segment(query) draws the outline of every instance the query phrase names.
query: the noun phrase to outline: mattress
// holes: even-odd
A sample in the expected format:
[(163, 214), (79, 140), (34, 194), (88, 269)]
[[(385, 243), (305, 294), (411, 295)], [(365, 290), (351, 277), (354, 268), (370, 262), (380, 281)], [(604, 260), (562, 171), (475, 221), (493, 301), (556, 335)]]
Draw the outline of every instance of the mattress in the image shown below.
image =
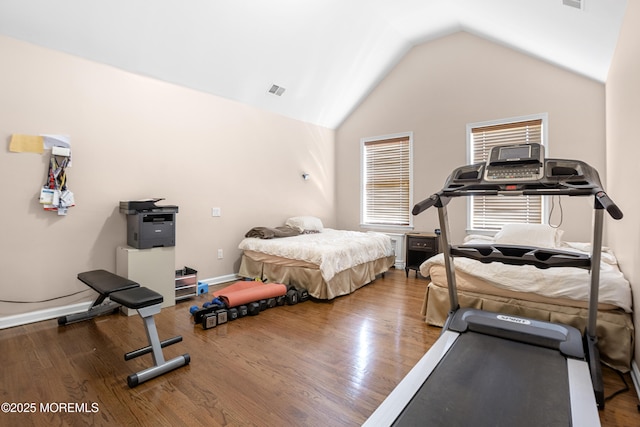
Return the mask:
[[(537, 285), (530, 283), (540, 279), (539, 275), (551, 274), (552, 278), (545, 278), (544, 283), (558, 281), (553, 272), (562, 268), (539, 270), (533, 273), (522, 271), (522, 266), (514, 266), (497, 263), (483, 264), (474, 260), (455, 258), (456, 276), (459, 304), (463, 307), (470, 307), (570, 325), (584, 332), (588, 317), (588, 304), (586, 296), (581, 288), (589, 288), (589, 276), (581, 276), (587, 271), (579, 269), (568, 269), (563, 273), (577, 276), (570, 279), (572, 285), (566, 287), (574, 292), (565, 291), (559, 292), (552, 287), (543, 293), (527, 291), (522, 289), (540, 289)], [(620, 274), (614, 261), (615, 257), (609, 252), (608, 265), (615, 268), (608, 275), (604, 275), (605, 293), (601, 288), (596, 331), (602, 362), (625, 373), (629, 370), (633, 354), (634, 327), (632, 322), (630, 292), (627, 297), (628, 282)], [(426, 261), (421, 267), (421, 274), (430, 278), (426, 293), (422, 311), (427, 323), (436, 326), (443, 326), (450, 308), (446, 275), (442, 254)], [(518, 276), (518, 280), (509, 280), (512, 274)], [(522, 287), (516, 286), (520, 282), (526, 282)], [(582, 277), (582, 285), (577, 285), (580, 277)], [(509, 273), (505, 270), (514, 270)]]
[(242, 256), (241, 263), (238, 275), (247, 278), (258, 278), (267, 282), (281, 283), (306, 289), (313, 298), (329, 300), (339, 296), (350, 294), (361, 287), (372, 282), (379, 276), (384, 274), (395, 262), (395, 256), (390, 256), (363, 263), (337, 273), (328, 282), (324, 279), (318, 266), (314, 264), (298, 260), (294, 260), (262, 254), (250, 251), (245, 251)]
[(350, 293), (373, 280), (388, 270), (395, 262), (394, 250), (390, 237), (386, 234), (374, 232), (362, 232), (324, 228), (321, 232), (274, 239), (244, 238), (238, 246), (243, 252), (239, 275), (243, 277), (254, 278), (258, 277), (264, 280), (293, 285), (307, 289), (311, 296), (320, 299), (330, 299)]
[(394, 255), (390, 237), (386, 234), (374, 232), (362, 232), (324, 228), (321, 232), (274, 239), (244, 238), (239, 245), (239, 250), (257, 252), (282, 258), (306, 262), (316, 265), (326, 281), (331, 280), (337, 273), (367, 262)]
[[(486, 264), (472, 259), (462, 258), (454, 258), (455, 273), (465, 273), (470, 277), (477, 278), (491, 287), (495, 293), (499, 290), (534, 294), (543, 297), (568, 301), (587, 303), (589, 297), (591, 276), (588, 270), (579, 268), (565, 267), (542, 269), (529, 265), (509, 265), (496, 262)], [(613, 253), (605, 248), (602, 254), (600, 272), (599, 303), (608, 304), (622, 309), (628, 313), (632, 313), (632, 306), (631, 287), (618, 266), (617, 261)], [(431, 267), (436, 265), (444, 266), (444, 254), (438, 254), (424, 262), (420, 267), (421, 274), (426, 277), (431, 275)], [(589, 245), (581, 243), (564, 243), (564, 248), (583, 253), (588, 253)], [(481, 286), (478, 282), (472, 286)]]

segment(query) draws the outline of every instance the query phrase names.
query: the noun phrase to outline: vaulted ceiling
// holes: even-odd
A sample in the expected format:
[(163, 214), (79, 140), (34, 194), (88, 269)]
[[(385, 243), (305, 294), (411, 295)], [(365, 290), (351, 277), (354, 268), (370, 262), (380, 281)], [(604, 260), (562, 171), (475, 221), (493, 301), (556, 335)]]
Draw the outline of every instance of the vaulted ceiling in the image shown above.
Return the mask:
[[(601, 82), (605, 82), (626, 6), (627, 0), (180, 0), (1, 0), (0, 5), (0, 34), (197, 90), (217, 95), (308, 122), (332, 128), (336, 128), (413, 46), (459, 31), (466, 31), (560, 66)], [(280, 96), (268, 92), (274, 85), (284, 89)], [(566, 1), (580, 7), (566, 6)]]

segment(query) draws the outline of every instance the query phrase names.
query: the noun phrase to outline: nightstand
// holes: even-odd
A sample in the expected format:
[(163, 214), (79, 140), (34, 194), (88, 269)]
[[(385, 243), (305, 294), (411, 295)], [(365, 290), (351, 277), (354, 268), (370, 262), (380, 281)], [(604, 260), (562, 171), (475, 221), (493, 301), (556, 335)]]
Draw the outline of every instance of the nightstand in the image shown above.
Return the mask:
[(407, 233), (405, 237), (406, 245), (406, 258), (405, 271), (407, 278), (408, 276), (409, 270), (415, 270), (417, 278), (420, 266), (425, 260), (435, 255), (439, 252), (439, 236), (433, 233)]

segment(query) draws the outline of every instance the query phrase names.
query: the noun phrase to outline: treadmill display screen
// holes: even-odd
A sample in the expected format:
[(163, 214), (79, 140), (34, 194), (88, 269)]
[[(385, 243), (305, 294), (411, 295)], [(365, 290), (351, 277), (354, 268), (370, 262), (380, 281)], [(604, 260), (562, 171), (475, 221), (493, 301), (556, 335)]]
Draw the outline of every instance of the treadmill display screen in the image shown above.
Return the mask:
[(500, 148), (498, 160), (501, 161), (519, 160), (525, 158), (531, 158), (531, 150), (530, 146), (517, 146), (515, 147), (504, 147)]

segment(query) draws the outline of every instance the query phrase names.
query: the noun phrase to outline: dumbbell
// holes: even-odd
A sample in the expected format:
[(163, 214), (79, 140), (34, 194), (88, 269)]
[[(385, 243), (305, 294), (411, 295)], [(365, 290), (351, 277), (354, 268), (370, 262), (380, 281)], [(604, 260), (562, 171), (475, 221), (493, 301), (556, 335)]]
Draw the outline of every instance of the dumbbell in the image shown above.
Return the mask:
[(211, 312), (204, 315), (202, 319), (202, 325), (203, 329), (208, 329), (213, 328), (218, 325), (217, 324), (217, 315), (215, 312)]
[(228, 310), (224, 308), (207, 313), (202, 316), (202, 321), (201, 321), (203, 329), (209, 329), (222, 324), (226, 323), (228, 320)]
[(275, 307), (277, 304), (277, 302), (275, 298), (270, 298), (266, 299), (263, 299), (256, 302), (258, 302), (260, 307), (260, 311), (265, 311), (266, 309)]
[(259, 302), (252, 302), (247, 305), (247, 314), (250, 316), (254, 316), (259, 314), (260, 312), (260, 306)]
[(308, 300), (309, 300), (310, 297), (307, 289), (300, 289), (298, 290), (299, 302), (304, 302)]
[(299, 301), (299, 296), (298, 292), (294, 286), (290, 285), (287, 291), (285, 296), (287, 305), (294, 305), (298, 303)]
[[(226, 307), (225, 303), (218, 297), (214, 297), (211, 302), (205, 302), (202, 307), (204, 310), (213, 306), (214, 308), (222, 306), (222, 307)], [(190, 307), (189, 311), (191, 315), (193, 315), (200, 310), (202, 309), (195, 305), (194, 305)]]
[(235, 320), (239, 318), (239, 313), (238, 308), (234, 308), (229, 308), (227, 312), (227, 320), (230, 321)]
[(219, 304), (210, 304), (208, 307), (199, 309), (192, 313), (194, 320), (195, 323), (201, 323), (204, 315), (217, 311), (218, 310), (225, 309), (227, 308), (223, 305)]
[(237, 307), (238, 313), (238, 317), (244, 317), (248, 315), (248, 309), (246, 305), (241, 305)]

